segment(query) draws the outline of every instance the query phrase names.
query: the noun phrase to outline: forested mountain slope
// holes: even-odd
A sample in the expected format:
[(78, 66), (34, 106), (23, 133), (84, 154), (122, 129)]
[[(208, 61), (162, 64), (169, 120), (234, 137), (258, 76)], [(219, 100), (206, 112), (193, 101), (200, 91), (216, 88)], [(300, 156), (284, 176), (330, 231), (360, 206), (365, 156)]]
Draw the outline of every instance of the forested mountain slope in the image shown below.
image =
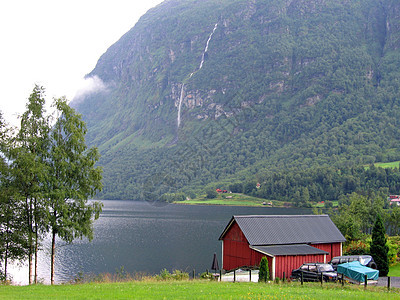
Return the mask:
[(107, 88), (75, 100), (73, 104), (83, 116), (88, 126), (88, 143), (99, 147), (102, 156), (100, 164), (104, 167), (104, 190), (100, 197), (111, 199), (128, 199), (153, 198), (166, 192), (197, 190), (212, 182), (228, 183), (253, 179), (258, 181), (275, 172), (285, 170), (298, 172), (317, 167), (343, 168), (381, 161), (400, 160), (400, 107), (400, 2), (395, 0), (205, 0), (168, 0), (147, 12), (138, 23), (104, 54), (88, 77), (99, 77)]

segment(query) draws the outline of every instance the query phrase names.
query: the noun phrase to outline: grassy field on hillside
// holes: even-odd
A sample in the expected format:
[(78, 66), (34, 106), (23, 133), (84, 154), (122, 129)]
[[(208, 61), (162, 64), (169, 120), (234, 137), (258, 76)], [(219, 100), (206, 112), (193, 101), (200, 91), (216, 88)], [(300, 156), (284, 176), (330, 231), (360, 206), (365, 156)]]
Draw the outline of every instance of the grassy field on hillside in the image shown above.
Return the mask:
[[(206, 195), (202, 195), (196, 198), (189, 200), (179, 202), (175, 202), (179, 204), (212, 205), (221, 205), (242, 206), (264, 206), (269, 207), (273, 206), (276, 207), (280, 207), (284, 206), (284, 202), (278, 201), (272, 201), (254, 197), (242, 194), (236, 193), (220, 193), (216, 198), (212, 199), (207, 199)], [(267, 205), (271, 203), (273, 205)]]
[(322, 287), (317, 283), (306, 283), (302, 287), (300, 283), (280, 284), (240, 283), (214, 282), (195, 280), (197, 281), (169, 281), (165, 282), (143, 281), (136, 281), (120, 283), (100, 283), (47, 286), (42, 285), (30, 286), (0, 286), (0, 299), (130, 299), (244, 299), (361, 299), (399, 299), (400, 295), (398, 288), (388, 292), (384, 287), (369, 287), (366, 291), (362, 286), (348, 285), (343, 287), (339, 284), (326, 284)]
[(397, 167), (398, 169), (400, 161), (393, 161), (395, 162), (380, 163), (376, 163), (375, 165), (376, 167), (389, 168), (395, 168)]
[[(203, 205), (218, 205), (241, 206), (253, 206), (276, 207), (289, 207), (293, 204), (285, 202), (274, 200), (268, 200), (260, 198), (250, 196), (238, 193), (220, 193), (216, 198), (212, 199), (207, 199), (206, 195), (202, 195), (196, 198), (188, 200), (174, 202), (177, 204)], [(321, 208), (325, 208), (325, 203), (321, 202), (316, 203), (312, 203), (312, 207)], [(332, 203), (333, 207), (338, 207), (338, 201), (333, 201)]]

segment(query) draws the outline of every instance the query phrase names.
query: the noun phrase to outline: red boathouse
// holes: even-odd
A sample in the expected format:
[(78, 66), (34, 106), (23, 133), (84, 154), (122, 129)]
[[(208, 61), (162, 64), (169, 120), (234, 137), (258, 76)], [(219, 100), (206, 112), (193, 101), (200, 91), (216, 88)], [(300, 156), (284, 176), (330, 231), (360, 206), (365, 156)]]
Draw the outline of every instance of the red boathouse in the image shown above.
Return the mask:
[(342, 243), (346, 240), (331, 220), (328, 215), (283, 215), (279, 216), (269, 215), (249, 215), (247, 216), (233, 216), (229, 223), (219, 238), (222, 242), (222, 261), (223, 269), (230, 270), (242, 267), (249, 267), (258, 266), (263, 256), (267, 256), (270, 272), (272, 279), (286, 277), (290, 277), (292, 270), (300, 267), (303, 263), (310, 262), (328, 262), (332, 257), (342, 255)]

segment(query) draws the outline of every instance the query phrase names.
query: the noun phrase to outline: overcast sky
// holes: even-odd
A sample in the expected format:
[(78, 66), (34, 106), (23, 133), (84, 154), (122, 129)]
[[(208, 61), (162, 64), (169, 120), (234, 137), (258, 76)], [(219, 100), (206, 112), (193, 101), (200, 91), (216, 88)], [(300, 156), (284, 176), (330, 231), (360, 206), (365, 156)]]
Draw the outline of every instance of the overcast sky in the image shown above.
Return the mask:
[(26, 102), (35, 84), (43, 85), (46, 90), (46, 100), (49, 105), (54, 97), (66, 96), (71, 101), (77, 91), (85, 86), (84, 76), (91, 71), (102, 54), (137, 22), (140, 17), (149, 9), (162, 2), (162, 0), (46, 0), (6, 0), (0, 2), (0, 109), (3, 113), (6, 120), (14, 125), (18, 124), (16, 116), (22, 114), (25, 109)]

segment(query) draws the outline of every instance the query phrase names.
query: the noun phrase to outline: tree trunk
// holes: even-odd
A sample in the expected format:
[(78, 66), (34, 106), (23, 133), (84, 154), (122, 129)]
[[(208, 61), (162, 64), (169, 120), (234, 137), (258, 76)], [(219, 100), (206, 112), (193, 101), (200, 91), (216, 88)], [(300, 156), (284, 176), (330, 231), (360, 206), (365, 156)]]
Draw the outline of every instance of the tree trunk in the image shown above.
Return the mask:
[[(7, 279), (7, 274), (8, 258), (8, 253), (9, 243), (7, 240), (5, 252), (4, 263), (4, 277), (6, 281)], [(7, 238), (8, 240), (8, 235)]]
[(38, 282), (37, 275), (38, 259), (38, 240), (37, 227), (36, 225), (35, 242), (35, 260), (34, 277), (34, 283), (37, 284)]
[(52, 231), (52, 242), (51, 259), (51, 285), (54, 285), (54, 279), (55, 255), (55, 251), (56, 233), (54, 229)]
[(35, 235), (35, 247), (34, 251), (35, 255), (34, 278), (34, 283), (37, 284), (38, 282), (37, 274), (38, 258), (38, 216), (37, 218), (38, 212), (37, 203), (37, 199), (35, 196), (34, 201), (34, 217)]
[(29, 270), (29, 285), (33, 284), (32, 283), (32, 254), (31, 250), (32, 248), (30, 244), (29, 251), (30, 252), (28, 256)]
[(27, 219), (28, 227), (28, 244), (29, 242), (28, 249), (28, 256), (29, 272), (29, 279), (28, 281), (30, 286), (32, 283), (32, 263), (33, 243), (33, 239), (32, 234), (33, 230), (32, 225), (32, 214), (31, 216), (32, 208), (32, 204), (26, 196)]

